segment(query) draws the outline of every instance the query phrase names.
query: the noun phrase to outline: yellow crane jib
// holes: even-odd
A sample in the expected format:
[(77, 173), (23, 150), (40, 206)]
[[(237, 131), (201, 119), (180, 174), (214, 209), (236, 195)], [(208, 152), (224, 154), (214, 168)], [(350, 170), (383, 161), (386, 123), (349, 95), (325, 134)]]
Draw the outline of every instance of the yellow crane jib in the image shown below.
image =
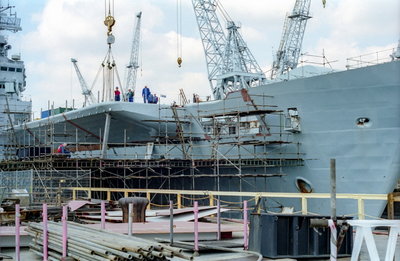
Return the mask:
[(104, 23), (107, 26), (108, 30), (107, 35), (111, 35), (112, 33), (112, 28), (115, 24), (116, 21), (115, 20), (113, 16), (109, 15), (105, 18)]

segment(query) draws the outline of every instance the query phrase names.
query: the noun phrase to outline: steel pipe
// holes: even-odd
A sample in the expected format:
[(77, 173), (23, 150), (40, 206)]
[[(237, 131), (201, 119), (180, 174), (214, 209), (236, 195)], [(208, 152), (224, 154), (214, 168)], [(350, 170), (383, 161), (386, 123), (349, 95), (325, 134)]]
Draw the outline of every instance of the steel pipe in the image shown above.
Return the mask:
[[(68, 226), (68, 232), (66, 236), (68, 243), (67, 253), (70, 257), (81, 260), (94, 260), (98, 261), (113, 260), (161, 260), (175, 257), (182, 257), (190, 260), (190, 258), (182, 254), (183, 249), (168, 246), (157, 242), (143, 239), (132, 236), (123, 235), (92, 228), (88, 228), (81, 224), (71, 222), (67, 222)], [(47, 237), (48, 241), (48, 249), (63, 254), (65, 236), (64, 229), (65, 223), (58, 223), (49, 221)], [(40, 250), (43, 251), (44, 239), (44, 228), (43, 224), (31, 223), (28, 228), (28, 232), (35, 240), (36, 248), (31, 248), (36, 251)]]

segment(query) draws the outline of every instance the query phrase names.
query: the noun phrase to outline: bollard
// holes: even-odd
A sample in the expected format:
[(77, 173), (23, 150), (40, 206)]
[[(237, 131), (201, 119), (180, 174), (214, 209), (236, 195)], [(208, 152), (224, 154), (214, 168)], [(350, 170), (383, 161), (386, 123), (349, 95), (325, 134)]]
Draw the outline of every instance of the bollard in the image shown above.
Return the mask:
[(48, 260), (48, 223), (48, 212), (47, 205), (45, 202), (43, 205), (42, 219), (43, 221), (43, 260), (46, 261)]
[(103, 229), (105, 229), (105, 218), (106, 212), (105, 205), (105, 201), (101, 201), (101, 229), (105, 230)]
[(15, 244), (16, 242), (15, 249), (15, 256), (17, 261), (20, 261), (20, 206), (21, 205), (17, 204), (15, 206)]
[(220, 201), (218, 198), (217, 203), (217, 240), (221, 240), (221, 216), (220, 205)]
[(133, 203), (133, 210), (134, 214), (133, 217), (133, 222), (140, 223), (144, 223), (146, 220), (146, 208), (150, 201), (146, 198), (140, 197), (129, 197), (127, 198), (122, 198), (118, 200), (120, 206), (123, 212), (123, 223), (127, 223), (128, 221), (128, 209), (129, 203)]
[(198, 202), (196, 201), (194, 201), (194, 240), (195, 240), (194, 244), (194, 248), (195, 252), (197, 252), (199, 251), (198, 240), (199, 240), (198, 237)]
[(173, 245), (173, 201), (170, 201), (170, 245)]
[(247, 202), (246, 199), (243, 203), (243, 218), (244, 228), (243, 232), (244, 236), (244, 250), (248, 250), (248, 223), (247, 206)]
[(133, 203), (129, 203), (128, 208), (128, 236), (132, 236), (132, 217), (133, 207)]
[(64, 207), (63, 205), (62, 212), (63, 212), (62, 215), (62, 257), (65, 258), (67, 257), (67, 236), (68, 238), (67, 231), (67, 218), (68, 212), (67, 205), (65, 205)]

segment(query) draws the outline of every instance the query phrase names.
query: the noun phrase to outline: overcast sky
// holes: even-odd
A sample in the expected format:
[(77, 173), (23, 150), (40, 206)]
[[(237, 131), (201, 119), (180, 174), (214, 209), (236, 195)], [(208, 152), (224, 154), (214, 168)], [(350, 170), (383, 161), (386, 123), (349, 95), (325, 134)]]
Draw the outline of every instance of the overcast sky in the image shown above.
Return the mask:
[[(13, 46), (11, 53), (20, 53), (26, 65), (27, 73), (27, 89), (24, 94), (26, 99), (32, 99), (36, 118), (41, 108), (47, 108), (47, 100), (54, 101), (56, 107), (64, 105), (66, 99), (70, 105), (73, 98), (80, 107), (83, 101), (79, 83), (70, 61), (71, 57), (75, 57), (87, 82), (90, 86), (107, 51), (106, 38), (106, 28), (103, 23), (104, 17), (104, 0), (10, 0), (22, 21), (23, 31), (17, 34), (9, 34), (9, 39)], [(143, 10), (140, 64), (137, 81), (137, 92), (141, 92), (143, 86), (147, 84), (154, 93), (167, 95), (165, 102), (177, 101), (179, 89), (183, 87), (189, 99), (195, 91), (202, 96), (211, 95), (207, 79), (205, 59), (193, 10), (191, 0), (181, 0), (182, 16), (182, 34), (183, 64), (181, 68), (177, 68), (177, 38), (176, 34), (177, 22), (177, 0), (115, 0), (115, 14), (116, 24), (113, 31), (116, 38), (114, 53), (121, 78), (125, 77), (125, 67), (129, 60), (135, 14)], [(333, 66), (343, 70), (348, 57), (395, 47), (400, 37), (400, 0), (327, 0), (327, 7), (323, 9), (321, 0), (313, 0), (311, 6), (312, 19), (308, 21), (303, 44), (303, 52), (319, 55), (324, 51), (329, 61), (336, 61)], [(267, 70), (271, 67), (273, 50), (277, 49), (280, 40), (285, 14), (293, 8), (295, 0), (220, 0), (233, 20), (242, 23), (241, 33), (263, 70)]]

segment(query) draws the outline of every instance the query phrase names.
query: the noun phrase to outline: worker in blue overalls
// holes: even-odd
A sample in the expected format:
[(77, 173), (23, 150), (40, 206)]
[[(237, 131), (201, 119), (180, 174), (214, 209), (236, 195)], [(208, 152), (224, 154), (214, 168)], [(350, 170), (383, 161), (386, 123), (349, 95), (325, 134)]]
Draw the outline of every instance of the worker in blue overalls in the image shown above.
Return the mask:
[(150, 94), (150, 89), (146, 86), (145, 86), (142, 91), (142, 98), (143, 96), (144, 103), (148, 103), (148, 99)]

